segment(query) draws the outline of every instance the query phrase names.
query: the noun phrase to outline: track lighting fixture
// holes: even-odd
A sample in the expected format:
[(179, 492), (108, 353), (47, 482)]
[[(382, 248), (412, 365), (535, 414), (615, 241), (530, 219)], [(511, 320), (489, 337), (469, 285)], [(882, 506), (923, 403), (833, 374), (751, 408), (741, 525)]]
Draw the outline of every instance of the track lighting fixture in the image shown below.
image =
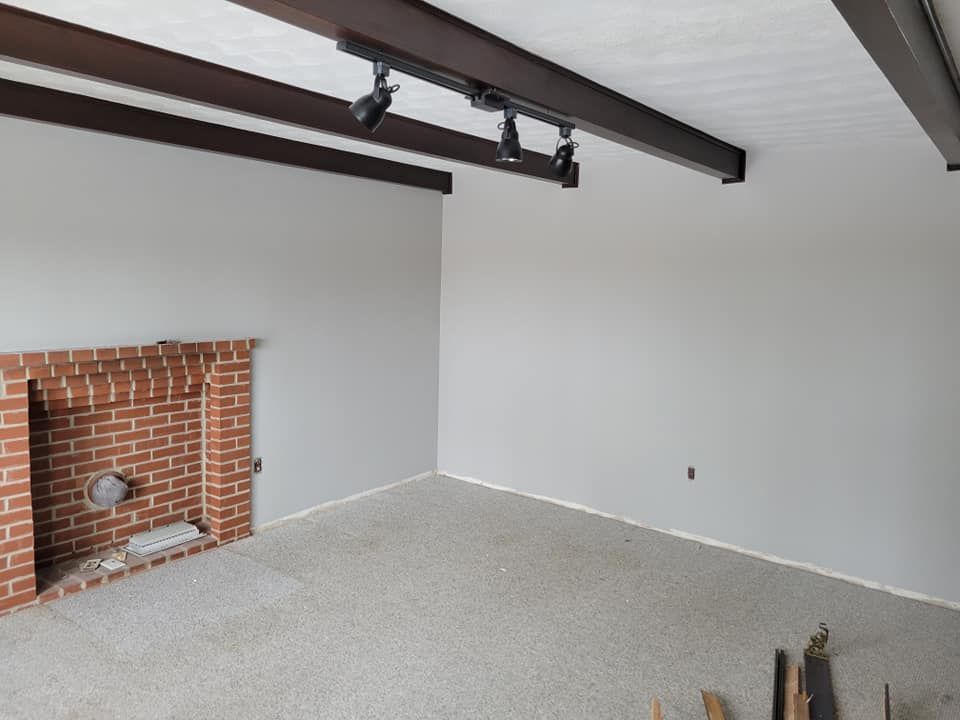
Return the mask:
[(399, 85), (388, 86), (386, 79), (389, 75), (390, 69), (386, 63), (376, 60), (373, 65), (375, 79), (372, 92), (359, 98), (349, 106), (349, 110), (359, 122), (372, 132), (375, 132), (382, 122), (386, 113), (392, 102), (392, 94), (399, 89)]
[(517, 112), (515, 108), (508, 107), (504, 109), (504, 121), (497, 126), (502, 130), (501, 139), (496, 150), (496, 161), (501, 162), (522, 162), (523, 158), (522, 147), (520, 143), (516, 123)]
[(549, 162), (549, 173), (560, 179), (569, 177), (574, 164), (574, 151), (579, 145), (570, 138), (575, 127), (568, 118), (555, 115), (546, 110), (524, 104), (504, 95), (493, 88), (475, 85), (467, 81), (461, 81), (404, 59), (345, 39), (337, 44), (338, 50), (373, 61), (375, 79), (373, 92), (358, 99), (349, 108), (358, 121), (373, 132), (378, 128), (392, 102), (392, 95), (400, 86), (389, 86), (386, 79), (391, 69), (461, 94), (469, 100), (472, 107), (491, 112), (503, 112), (503, 121), (496, 126), (502, 131), (495, 157), (497, 162), (523, 163), (523, 153), (516, 122), (518, 114), (558, 127), (560, 136), (554, 154)]
[(573, 165), (574, 151), (580, 145), (571, 139), (572, 133), (572, 128), (562, 125), (559, 129), (560, 138), (558, 140), (555, 152), (549, 163), (549, 171), (556, 177), (561, 178), (565, 178), (570, 174)]

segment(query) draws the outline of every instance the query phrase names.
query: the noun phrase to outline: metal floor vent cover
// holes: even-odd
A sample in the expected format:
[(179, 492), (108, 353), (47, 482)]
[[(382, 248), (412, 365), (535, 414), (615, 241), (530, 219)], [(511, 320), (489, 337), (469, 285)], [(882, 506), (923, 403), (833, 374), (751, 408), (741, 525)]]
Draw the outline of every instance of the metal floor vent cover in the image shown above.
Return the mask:
[(125, 549), (136, 556), (143, 556), (151, 554), (188, 542), (203, 535), (195, 525), (182, 521), (171, 524), (133, 535)]

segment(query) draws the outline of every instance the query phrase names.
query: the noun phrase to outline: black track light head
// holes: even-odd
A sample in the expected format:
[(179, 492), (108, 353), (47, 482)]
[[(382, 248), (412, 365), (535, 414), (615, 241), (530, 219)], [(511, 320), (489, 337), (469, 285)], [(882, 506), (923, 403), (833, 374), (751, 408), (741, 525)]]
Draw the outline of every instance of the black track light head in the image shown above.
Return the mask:
[(573, 166), (573, 161), (575, 150), (579, 145), (571, 139), (572, 129), (568, 127), (560, 127), (560, 138), (557, 144), (556, 150), (549, 163), (549, 170), (555, 177), (562, 178), (569, 176)]
[(513, 108), (508, 107), (504, 109), (504, 121), (499, 124), (498, 128), (502, 130), (501, 139), (497, 147), (496, 158), (497, 162), (513, 162), (520, 163), (523, 159), (523, 153), (516, 125), (516, 121), (517, 111)]
[(388, 86), (386, 78), (389, 74), (389, 67), (381, 62), (374, 62), (374, 86), (372, 92), (359, 98), (349, 106), (349, 110), (359, 122), (372, 132), (375, 132), (382, 122), (388, 109), (392, 103), (392, 94), (399, 89), (399, 85)]

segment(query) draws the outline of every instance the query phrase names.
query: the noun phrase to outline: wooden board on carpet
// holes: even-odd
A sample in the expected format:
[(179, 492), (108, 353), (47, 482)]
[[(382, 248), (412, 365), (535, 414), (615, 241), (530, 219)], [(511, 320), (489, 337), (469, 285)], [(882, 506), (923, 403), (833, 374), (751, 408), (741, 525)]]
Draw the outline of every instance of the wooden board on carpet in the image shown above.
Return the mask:
[(660, 702), (658, 698), (654, 697), (651, 703), (651, 720), (663, 720)]
[(797, 665), (787, 665), (784, 689), (784, 720), (797, 720), (795, 696), (799, 695), (800, 687), (800, 667)]
[(714, 695), (702, 689), (702, 695), (707, 715), (707, 720), (725, 720), (723, 711), (719, 699)]

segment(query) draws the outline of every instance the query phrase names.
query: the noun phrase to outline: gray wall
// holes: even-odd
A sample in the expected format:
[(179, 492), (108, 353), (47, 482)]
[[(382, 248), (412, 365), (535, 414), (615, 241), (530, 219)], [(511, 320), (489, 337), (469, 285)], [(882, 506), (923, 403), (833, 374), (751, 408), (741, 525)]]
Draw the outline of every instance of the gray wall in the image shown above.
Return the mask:
[(263, 340), (254, 355), (254, 453), (264, 456), (264, 472), (254, 482), (254, 524), (261, 523), (317, 504), (433, 469), (436, 461), (441, 195), (436, 193), (0, 118), (0, 351), (149, 342), (162, 338), (192, 339), (253, 336)]
[[(581, 190), (570, 192), (490, 174), (458, 173), (458, 192), (445, 203), (439, 465), (442, 470), (586, 505), (663, 528), (676, 529), (904, 588), (959, 601), (960, 419), (960, 173), (945, 174), (942, 161), (926, 143), (860, 151), (803, 150), (753, 156), (746, 185), (730, 186), (637, 154), (621, 164), (584, 163)], [(495, 215), (500, 233), (476, 218)], [(697, 480), (687, 481), (687, 465), (697, 466)]]

